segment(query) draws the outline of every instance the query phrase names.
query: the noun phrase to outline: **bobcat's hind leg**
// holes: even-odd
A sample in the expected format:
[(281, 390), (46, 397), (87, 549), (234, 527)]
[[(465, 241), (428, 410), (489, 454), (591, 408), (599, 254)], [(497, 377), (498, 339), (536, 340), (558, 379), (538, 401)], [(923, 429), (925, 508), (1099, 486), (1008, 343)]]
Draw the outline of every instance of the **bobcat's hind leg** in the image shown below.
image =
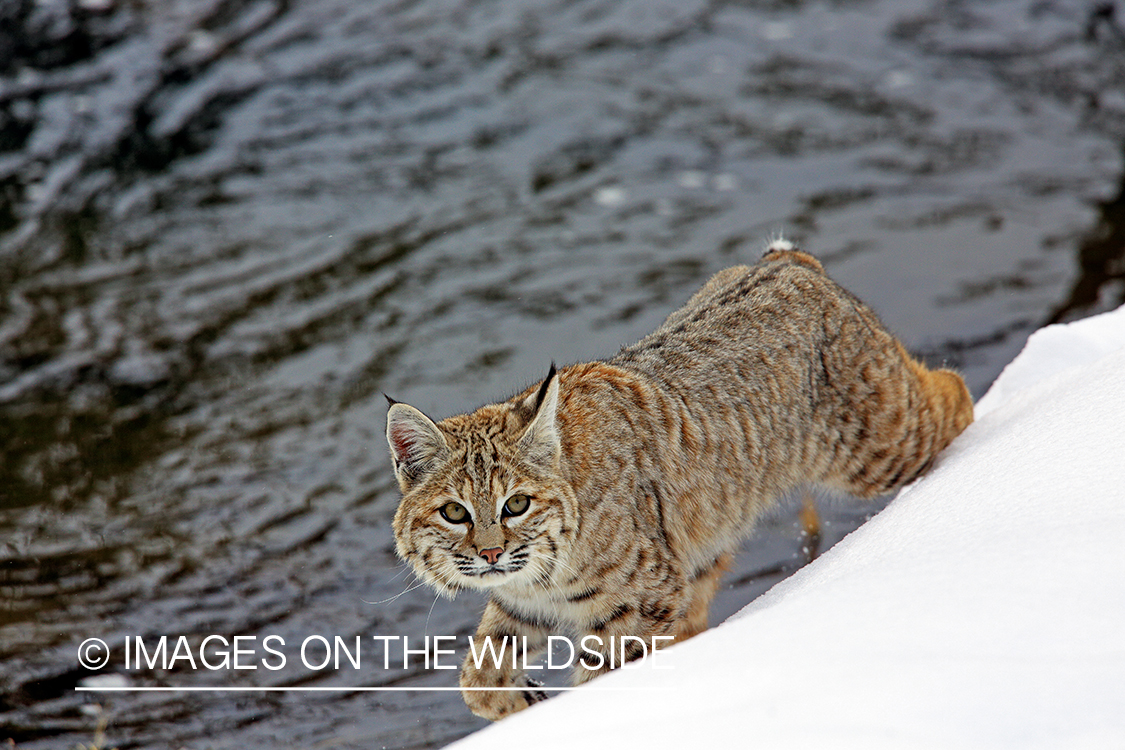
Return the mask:
[(688, 585), (687, 604), (684, 617), (679, 623), (676, 634), (676, 642), (681, 642), (707, 629), (710, 604), (720, 585), (722, 576), (728, 571), (733, 560), (733, 554), (727, 553), (717, 558), (713, 564), (697, 573)]
[(868, 394), (869, 401), (881, 404), (882, 408), (869, 409), (853, 432), (844, 467), (838, 474), (840, 488), (857, 496), (867, 498), (894, 491), (913, 481), (931, 468), (939, 453), (973, 421), (973, 402), (964, 381), (957, 373), (945, 369), (931, 370), (910, 356), (899, 342), (895, 342), (896, 354), (901, 365), (890, 368), (880, 381), (870, 381), (874, 395)]

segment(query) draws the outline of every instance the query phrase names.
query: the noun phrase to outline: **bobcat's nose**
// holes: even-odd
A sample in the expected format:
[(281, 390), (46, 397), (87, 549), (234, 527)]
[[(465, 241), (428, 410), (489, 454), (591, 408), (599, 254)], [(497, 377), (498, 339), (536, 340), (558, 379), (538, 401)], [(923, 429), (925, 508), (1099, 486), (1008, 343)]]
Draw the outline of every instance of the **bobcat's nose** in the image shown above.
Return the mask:
[(503, 548), (499, 547), (496, 547), (480, 551), (480, 556), (486, 560), (490, 564), (495, 564), (503, 552)]

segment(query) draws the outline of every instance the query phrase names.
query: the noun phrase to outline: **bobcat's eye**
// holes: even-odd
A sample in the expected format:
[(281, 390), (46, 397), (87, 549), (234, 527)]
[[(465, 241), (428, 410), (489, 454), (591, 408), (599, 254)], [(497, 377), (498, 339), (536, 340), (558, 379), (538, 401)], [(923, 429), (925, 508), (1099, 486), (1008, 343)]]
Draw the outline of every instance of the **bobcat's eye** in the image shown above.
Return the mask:
[(463, 505), (457, 502), (451, 501), (442, 506), (439, 511), (443, 518), (447, 521), (454, 524), (459, 524), (468, 522), (470, 518), (468, 511)]
[(503, 506), (502, 517), (511, 517), (518, 516), (526, 512), (530, 504), (530, 497), (526, 495), (512, 495)]

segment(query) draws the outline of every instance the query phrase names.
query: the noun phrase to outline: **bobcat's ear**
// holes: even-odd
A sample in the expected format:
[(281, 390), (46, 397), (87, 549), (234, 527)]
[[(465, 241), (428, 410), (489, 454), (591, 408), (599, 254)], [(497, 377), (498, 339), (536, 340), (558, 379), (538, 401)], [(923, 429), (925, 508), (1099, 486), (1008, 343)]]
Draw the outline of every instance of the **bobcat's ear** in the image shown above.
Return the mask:
[(561, 442), (557, 424), (557, 415), (559, 392), (559, 379), (554, 363), (539, 390), (536, 399), (534, 415), (517, 444), (526, 459), (533, 463), (546, 467), (554, 467), (561, 454)]
[(431, 470), (449, 455), (449, 447), (436, 424), (416, 408), (399, 402), (392, 402), (388, 411), (387, 422), (387, 438), (397, 480), (404, 493), (414, 486), (424, 474)]

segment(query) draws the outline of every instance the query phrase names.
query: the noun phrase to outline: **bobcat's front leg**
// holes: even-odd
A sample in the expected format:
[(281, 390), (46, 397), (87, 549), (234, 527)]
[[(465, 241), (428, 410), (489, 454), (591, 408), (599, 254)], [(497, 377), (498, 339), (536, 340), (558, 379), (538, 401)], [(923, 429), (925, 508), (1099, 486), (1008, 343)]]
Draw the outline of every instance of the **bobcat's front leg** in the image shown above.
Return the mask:
[[(536, 689), (536, 683), (528, 680), (522, 669), (525, 660), (542, 650), (546, 644), (548, 632), (545, 624), (509, 611), (491, 599), (486, 607), (474, 638), (473, 645), (462, 666), (460, 681), (464, 701), (473, 713), (494, 721), (525, 708), (532, 703), (542, 700), (545, 696)], [(480, 688), (514, 688), (525, 688), (521, 690), (489, 690)]]
[(591, 623), (581, 641), (583, 653), (572, 673), (572, 683), (579, 685), (622, 665), (648, 655), (653, 648), (665, 647), (694, 633), (680, 636), (684, 605), (682, 601), (674, 602), (671, 608), (656, 600), (646, 601), (642, 600), (632, 605), (620, 604), (601, 620)]

